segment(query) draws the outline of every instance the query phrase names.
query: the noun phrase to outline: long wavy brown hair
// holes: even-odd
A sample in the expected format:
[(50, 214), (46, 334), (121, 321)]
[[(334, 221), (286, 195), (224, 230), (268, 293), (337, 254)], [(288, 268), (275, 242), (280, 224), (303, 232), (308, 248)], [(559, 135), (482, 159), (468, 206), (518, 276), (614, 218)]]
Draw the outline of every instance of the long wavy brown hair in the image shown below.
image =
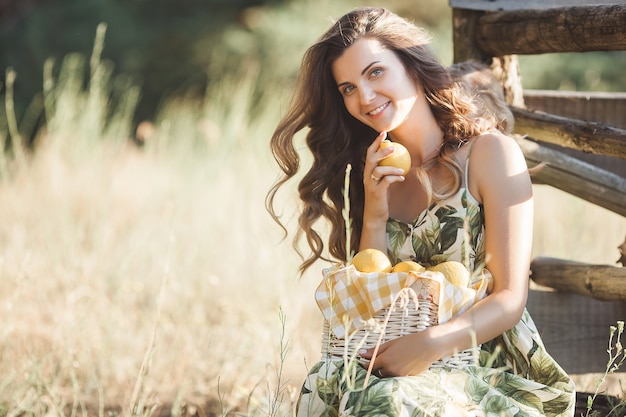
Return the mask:
[[(438, 155), (418, 170), (418, 178), (431, 197), (430, 201), (441, 199), (457, 191), (461, 185), (462, 171), (452, 153), (466, 141), (481, 133), (481, 129), (469, 116), (473, 110), (472, 104), (461, 95), (455, 94), (454, 85), (445, 67), (441, 65), (429, 46), (430, 36), (422, 29), (387, 10), (380, 8), (358, 8), (344, 15), (313, 45), (304, 54), (292, 102), (273, 134), (270, 144), (273, 155), (284, 174), (273, 186), (267, 195), (266, 206), (273, 219), (287, 232), (275, 210), (275, 198), (279, 189), (300, 170), (301, 159), (294, 145), (294, 136), (300, 131), (307, 129), (306, 144), (313, 157), (312, 165), (299, 184), (299, 195), (302, 205), (298, 219), (299, 227), (294, 238), (294, 247), (303, 259), (300, 269), (301, 274), (318, 259), (331, 260), (326, 257), (324, 241), (314, 226), (320, 219), (328, 220), (330, 227), (327, 250), (331, 258), (345, 262), (347, 258), (345, 221), (342, 215), (344, 204), (344, 175), (347, 165), (351, 164), (349, 196), (350, 200), (351, 248), (359, 248), (364, 206), (363, 173), (366, 150), (378, 133), (355, 119), (347, 111), (332, 74), (332, 64), (349, 47), (363, 37), (376, 39), (399, 57), (409, 75), (422, 85), (431, 110), (443, 132), (444, 140)], [(455, 181), (443, 190), (433, 190), (426, 170), (437, 164), (453, 172)], [(299, 249), (299, 244), (304, 236), (311, 253), (305, 256)]]

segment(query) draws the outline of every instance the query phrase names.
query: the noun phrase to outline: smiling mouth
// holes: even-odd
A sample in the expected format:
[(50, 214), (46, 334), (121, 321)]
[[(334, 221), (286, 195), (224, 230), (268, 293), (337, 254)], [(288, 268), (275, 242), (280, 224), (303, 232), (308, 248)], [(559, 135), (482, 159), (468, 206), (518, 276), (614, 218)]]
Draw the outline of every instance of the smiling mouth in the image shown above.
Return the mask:
[(387, 102), (385, 103), (373, 110), (367, 113), (366, 114), (370, 116), (375, 116), (379, 114), (385, 109), (389, 106), (390, 102)]

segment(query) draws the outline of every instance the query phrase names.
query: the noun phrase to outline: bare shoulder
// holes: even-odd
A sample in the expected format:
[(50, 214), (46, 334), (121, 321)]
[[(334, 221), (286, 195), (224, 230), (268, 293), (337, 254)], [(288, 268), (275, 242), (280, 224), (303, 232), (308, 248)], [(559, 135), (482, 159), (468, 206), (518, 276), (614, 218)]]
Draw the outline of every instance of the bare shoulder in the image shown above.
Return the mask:
[(489, 170), (509, 169), (516, 170), (522, 169), (527, 170), (526, 163), (521, 149), (515, 139), (499, 132), (489, 132), (475, 138), (470, 158), (472, 168), (481, 168)]
[(511, 187), (517, 188), (521, 187), (526, 188), (530, 186), (530, 179), (525, 159), (520, 147), (514, 138), (497, 132), (490, 132), (474, 139), (469, 164), (469, 183), (471, 191), (476, 192), (482, 201), (491, 190), (504, 191)]
[(473, 152), (483, 153), (486, 152), (512, 152), (521, 154), (521, 150), (516, 140), (509, 136), (497, 131), (491, 131), (475, 138), (474, 137)]

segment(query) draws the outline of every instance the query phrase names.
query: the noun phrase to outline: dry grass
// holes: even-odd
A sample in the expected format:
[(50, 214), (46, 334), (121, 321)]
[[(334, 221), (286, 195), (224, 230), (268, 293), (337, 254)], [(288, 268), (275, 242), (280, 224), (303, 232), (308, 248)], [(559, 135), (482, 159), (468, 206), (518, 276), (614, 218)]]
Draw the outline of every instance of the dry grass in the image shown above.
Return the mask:
[[(313, 280), (297, 280), (294, 254), (264, 209), (265, 194), (277, 174), (269, 160), (266, 123), (275, 124), (274, 114), (251, 118), (245, 88), (255, 75), (248, 74), (232, 101), (219, 100), (220, 113), (211, 99), (203, 107), (195, 103), (171, 103), (150, 131), (144, 148), (140, 150), (115, 133), (125, 114), (112, 114), (99, 89), (69, 88), (80, 73), (78, 66), (63, 80), (51, 80), (47, 97), (49, 125), (32, 160), (3, 168), (4, 179), (0, 182), (0, 275), (0, 376), (0, 415), (73, 415), (83, 411), (103, 415), (105, 406), (117, 406), (127, 414), (139, 414), (150, 410), (130, 410), (131, 403), (168, 405), (174, 414), (209, 407), (213, 412), (237, 407), (253, 415), (272, 408), (270, 392), (283, 388), (291, 395), (305, 371), (304, 357), (317, 350), (311, 343), (317, 323), (311, 317)], [(277, 386), (276, 371), (281, 361), (281, 333), (290, 343), (283, 376), (288, 384)], [(144, 364), (145, 376), (139, 375), (145, 353), (151, 353)], [(281, 308), (286, 317), (284, 331), (279, 316)], [(287, 397), (282, 408), (292, 405)], [(132, 396), (138, 386), (138, 399)]]
[[(263, 193), (273, 178), (270, 169), (261, 169), (249, 153), (240, 160), (214, 158), (192, 161), (185, 166), (131, 149), (109, 149), (105, 147), (72, 164), (57, 154), (40, 153), (31, 167), (0, 187), (2, 226), (0, 236), (2, 242), (0, 291), (3, 295), (0, 308), (3, 319), (0, 373), (5, 378), (1, 400), (9, 407), (44, 407), (49, 401), (61, 407), (61, 397), (70, 396), (89, 403), (101, 397), (106, 404), (127, 404), (149, 341), (161, 284), (166, 287), (155, 349), (146, 385), (152, 399), (170, 401), (178, 397), (201, 402), (215, 394), (218, 376), (228, 403), (238, 403), (237, 390), (243, 396), (276, 365), (280, 329), (278, 315), (281, 304), (287, 313), (288, 326), (298, 325), (302, 313), (292, 296), (301, 292), (290, 250), (278, 242), (280, 237), (263, 210)], [(294, 342), (291, 353), (298, 355), (301, 348)], [(302, 375), (294, 364), (293, 375)], [(22, 403), (30, 397), (34, 404)]]
[[(249, 415), (255, 415), (255, 404), (267, 410), (268, 387), (274, 389), (274, 376), (280, 359), (280, 308), (286, 314), (286, 337), (291, 345), (285, 364), (285, 373), (294, 395), (307, 368), (318, 358), (321, 323), (311, 295), (319, 278), (313, 272), (299, 281), (295, 275), (297, 259), (264, 210), (263, 198), (276, 173), (269, 160), (262, 134), (207, 145), (198, 153), (151, 143), (143, 150), (106, 141), (79, 155), (55, 146), (40, 149), (31, 164), (0, 185), (1, 248), (0, 259), (0, 317), (4, 317), (0, 331), (0, 396), (1, 414), (61, 414), (61, 410), (86, 407), (96, 411), (99, 403), (128, 407), (144, 355), (148, 348), (162, 285), (164, 294), (155, 345), (142, 396), (150, 404), (167, 404), (191, 409), (209, 404), (216, 411), (218, 383), (224, 406), (248, 410)], [(536, 253), (594, 262), (610, 262), (624, 230), (623, 218), (539, 188)], [(606, 242), (596, 241), (598, 227), (605, 231)], [(568, 208), (557, 213), (546, 208), (555, 206)], [(254, 391), (252, 406), (246, 406), (249, 394)], [(293, 204), (284, 196), (286, 209)], [(181, 138), (184, 134), (172, 134), (170, 138)]]

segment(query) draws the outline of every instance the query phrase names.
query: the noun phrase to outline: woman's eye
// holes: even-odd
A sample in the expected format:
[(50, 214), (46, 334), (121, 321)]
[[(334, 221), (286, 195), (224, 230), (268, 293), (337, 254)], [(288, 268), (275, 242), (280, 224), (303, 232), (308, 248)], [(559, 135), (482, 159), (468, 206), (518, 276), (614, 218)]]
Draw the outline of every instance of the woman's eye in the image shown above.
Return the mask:
[(373, 77), (376, 77), (382, 74), (383, 70), (380, 68), (376, 68), (369, 74)]
[(343, 94), (347, 94), (351, 93), (354, 89), (354, 86), (347, 86), (343, 88)]

